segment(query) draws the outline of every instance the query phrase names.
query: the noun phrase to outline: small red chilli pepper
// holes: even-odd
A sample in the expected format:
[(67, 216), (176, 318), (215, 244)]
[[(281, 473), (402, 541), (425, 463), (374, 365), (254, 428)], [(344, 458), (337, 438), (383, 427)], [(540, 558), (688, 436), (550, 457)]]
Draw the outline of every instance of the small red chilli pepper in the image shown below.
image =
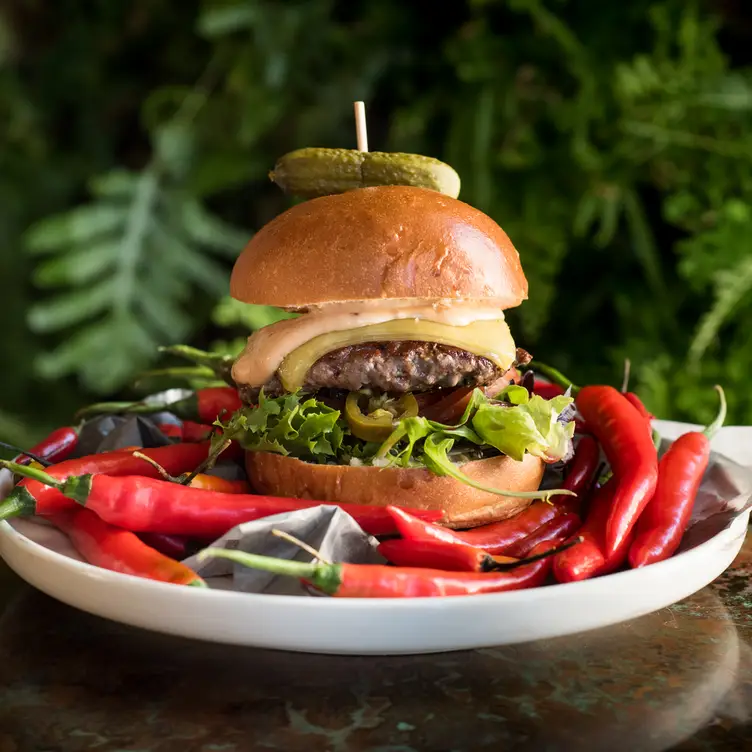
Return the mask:
[(147, 545), (165, 555), (173, 559), (180, 561), (188, 556), (188, 541), (185, 537), (162, 534), (148, 533), (139, 533), (138, 538)]
[(610, 465), (616, 484), (613, 502), (606, 529), (604, 545), (605, 554), (609, 556), (622, 549), (623, 545), (655, 490), (658, 474), (657, 452), (650, 433), (646, 428), (645, 419), (631, 403), (617, 390), (610, 386), (587, 386), (580, 389), (576, 397), (576, 406), (603, 448)]
[(77, 417), (106, 414), (151, 414), (161, 412), (169, 412), (182, 419), (210, 424), (222, 416), (228, 417), (243, 406), (237, 391), (234, 387), (226, 387), (209, 387), (197, 390), (187, 398), (165, 405), (157, 405), (140, 402), (109, 402), (90, 405), (78, 411)]
[(182, 439), (183, 437), (183, 431), (182, 426), (174, 423), (160, 423), (156, 426), (162, 433), (171, 438)]
[(529, 555), (530, 551), (542, 542), (550, 540), (566, 540), (575, 534), (580, 528), (582, 523), (580, 517), (574, 513), (564, 513), (557, 516), (540, 526), (537, 530), (518, 542), (508, 547), (505, 551), (506, 556), (521, 559)]
[(565, 496), (555, 499), (556, 504), (568, 511), (580, 513), (582, 506), (582, 502), (594, 482), (600, 459), (600, 448), (595, 438), (589, 435), (583, 435), (578, 442), (573, 459), (569, 462), (569, 467), (561, 487), (576, 493), (575, 497)]
[(647, 409), (638, 395), (632, 392), (625, 392), (624, 396), (637, 410), (648, 423), (648, 424), (655, 418)]
[[(365, 598), (398, 598), (455, 596), (508, 591), (536, 587), (545, 584), (550, 570), (551, 555), (510, 571), (489, 573), (467, 572), (450, 572), (434, 569), (393, 567), (388, 565), (354, 564), (307, 563), (246, 553), (238, 550), (207, 548), (197, 554), (200, 561), (210, 558), (224, 558), (251, 568), (299, 578), (322, 592), (336, 597)], [(555, 542), (551, 541), (540, 545), (533, 555), (543, 554), (556, 546)]]
[(588, 516), (584, 524), (576, 534), (582, 539), (569, 549), (558, 554), (554, 558), (553, 569), (554, 575), (559, 582), (572, 582), (610, 573), (617, 570), (626, 563), (628, 550), (633, 537), (632, 531), (614, 552), (606, 552), (604, 543), (610, 511), (615, 497), (618, 493), (619, 485), (617, 479), (613, 478), (594, 493), (591, 501)]
[[(96, 473), (114, 476), (139, 475), (150, 477), (159, 477), (159, 469), (126, 451), (112, 451), (64, 461), (46, 469), (46, 473), (54, 479), (62, 481), (69, 477)], [(14, 516), (14, 510), (19, 504), (26, 508), (33, 504), (35, 514), (46, 516), (75, 508), (75, 504), (56, 489), (31, 478), (27, 478), (19, 483), (0, 505), (0, 520)], [(208, 457), (210, 446), (208, 442), (202, 444), (187, 443), (139, 450), (143, 454), (151, 458), (169, 473), (175, 475), (192, 470)]]
[[(70, 476), (60, 482), (43, 471), (0, 460), (0, 466), (54, 487), (65, 496), (92, 510), (106, 522), (131, 531), (161, 533), (207, 539), (217, 538), (239, 524), (276, 514), (321, 506), (339, 506), (352, 516), (365, 532), (375, 535), (386, 535), (396, 532), (394, 521), (384, 507), (246, 494), (232, 494), (206, 490), (141, 476), (114, 477), (107, 475)], [(13, 498), (10, 507), (12, 493), (0, 507), (0, 519), (38, 513), (36, 500), (28, 493)], [(413, 514), (435, 520), (441, 517), (441, 512), (430, 510), (411, 510)]]
[(190, 442), (201, 442), (211, 437), (215, 430), (212, 426), (204, 423), (199, 423), (187, 420), (182, 423), (182, 432), (181, 437), (183, 441)]
[(547, 400), (549, 400), (564, 394), (564, 390), (556, 384), (536, 381), (533, 389), (533, 393)]
[(522, 540), (541, 526), (563, 512), (556, 503), (548, 503), (536, 501), (524, 510), (513, 517), (496, 523), (492, 523), (470, 530), (458, 531), (445, 528), (420, 519), (416, 519), (404, 510), (393, 507), (388, 508), (402, 537), (413, 540), (435, 540), (450, 543), (460, 543), (479, 548), (490, 554), (505, 554), (508, 548)]
[(448, 543), (440, 541), (418, 541), (401, 538), (384, 540), (378, 547), (379, 553), (392, 564), (402, 567), (414, 567), (436, 569), (448, 571), (487, 572), (501, 569), (506, 565), (516, 563), (518, 559), (510, 557), (491, 555), (481, 549), (462, 544)]
[(702, 432), (694, 431), (683, 434), (672, 443), (659, 462), (658, 471), (658, 481), (654, 495), (637, 522), (634, 540), (629, 550), (630, 567), (637, 568), (669, 558), (675, 553), (687, 528), (698, 490), (709, 461), (710, 453), (710, 441), (723, 424), (726, 416), (726, 405), (725, 396), (721, 387), (716, 387), (721, 397), (721, 403), (717, 418)]
[[(228, 417), (243, 406), (236, 388), (230, 387), (210, 387), (196, 391), (195, 397), (197, 406), (196, 419), (202, 422), (211, 424), (221, 416)], [(184, 417), (190, 420), (190, 415)], [(169, 406), (171, 412), (173, 406)]]
[(398, 566), (409, 566), (452, 571), (474, 571), (478, 572), (505, 571), (530, 563), (528, 554), (540, 544), (549, 540), (563, 541), (579, 527), (580, 521), (576, 515), (563, 515), (550, 522), (566, 521), (553, 527), (550, 523), (531, 536), (537, 539), (524, 546), (525, 556), (494, 556), (481, 549), (463, 544), (429, 540), (390, 539), (382, 542), (377, 550), (388, 560)]
[(131, 532), (111, 526), (101, 520), (93, 512), (80, 508), (71, 512), (56, 516), (50, 520), (67, 535), (76, 549), (86, 561), (95, 566), (122, 573), (173, 584), (206, 587), (205, 582), (198, 574), (183, 564), (168, 557), (146, 544)]
[[(28, 451), (37, 457), (53, 463), (62, 461), (68, 458), (77, 447), (79, 435), (77, 429), (69, 426), (65, 426), (54, 430), (43, 440)], [(20, 464), (27, 465), (32, 459), (22, 454), (16, 461)]]

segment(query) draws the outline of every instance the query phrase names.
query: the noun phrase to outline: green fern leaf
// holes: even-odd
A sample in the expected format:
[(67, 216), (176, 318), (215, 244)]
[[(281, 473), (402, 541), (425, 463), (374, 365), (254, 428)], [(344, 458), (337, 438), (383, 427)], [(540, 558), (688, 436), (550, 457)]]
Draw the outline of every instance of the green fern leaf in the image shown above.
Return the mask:
[(79, 207), (65, 213), (45, 218), (32, 227), (26, 236), (26, 246), (31, 253), (52, 253), (62, 251), (72, 246), (98, 241), (104, 236), (118, 231), (126, 220), (128, 215), (127, 207), (111, 204), (96, 203)]
[(144, 281), (142, 289), (145, 294), (138, 297), (137, 307), (143, 315), (143, 320), (150, 330), (156, 333), (155, 339), (162, 341), (182, 341), (190, 329), (191, 318), (179, 308), (175, 306), (163, 296), (159, 279), (153, 278)]
[(89, 181), (89, 189), (94, 197), (101, 198), (124, 199), (131, 199), (138, 186), (139, 174), (128, 170), (116, 168), (105, 174), (96, 176)]
[[(56, 257), (40, 265), (34, 276), (38, 284), (63, 288), (59, 293), (35, 305), (28, 314), (29, 325), (37, 332), (65, 332), (65, 339), (53, 350), (38, 357), (36, 365), (39, 374), (53, 379), (76, 373), (83, 384), (94, 392), (109, 392), (125, 385), (157, 357), (159, 345), (184, 340), (195, 323), (190, 299), (197, 288), (218, 296), (227, 292), (228, 269), (205, 254), (209, 251), (239, 252), (249, 236), (215, 217), (174, 182), (181, 173), (158, 155), (150, 166), (138, 175), (118, 170), (91, 181), (95, 202), (43, 221), (31, 230), (27, 239), (36, 252), (58, 252)], [(179, 144), (175, 153), (183, 153)]]
[(178, 197), (171, 207), (176, 216), (176, 223), (183, 227), (191, 241), (221, 253), (233, 259), (237, 257), (250, 239), (251, 234), (243, 232), (219, 219), (205, 210), (201, 203), (190, 197)]
[(211, 38), (235, 32), (250, 27), (256, 20), (259, 14), (257, 8), (245, 1), (234, 5), (207, 9), (199, 18), (198, 31), (204, 36)]
[(194, 283), (203, 290), (218, 297), (227, 293), (229, 278), (228, 272), (218, 264), (195, 249), (190, 244), (168, 230), (160, 223), (156, 223), (153, 229), (155, 241), (158, 247), (156, 252), (162, 255), (166, 270), (169, 275), (183, 275), (186, 280)]
[(107, 310), (110, 306), (117, 289), (115, 281), (111, 279), (94, 286), (79, 288), (72, 292), (64, 294), (47, 301), (34, 305), (29, 312), (28, 323), (32, 330), (41, 333), (58, 331), (96, 316)]
[(696, 366), (710, 346), (717, 337), (720, 330), (743, 299), (752, 289), (752, 256), (744, 259), (735, 268), (718, 273), (716, 283), (716, 300), (711, 308), (702, 319), (690, 346), (688, 359), (691, 364)]
[(72, 284), (81, 284), (91, 282), (113, 267), (117, 260), (118, 244), (108, 240), (97, 244), (56, 256), (37, 267), (34, 276), (34, 282), (41, 287), (57, 287)]

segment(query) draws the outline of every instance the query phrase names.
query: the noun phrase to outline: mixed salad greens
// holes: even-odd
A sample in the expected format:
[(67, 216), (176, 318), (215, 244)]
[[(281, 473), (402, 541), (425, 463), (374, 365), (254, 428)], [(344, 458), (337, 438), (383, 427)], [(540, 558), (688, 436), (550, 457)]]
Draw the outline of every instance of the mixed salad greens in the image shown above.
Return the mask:
[(343, 412), (301, 391), (273, 398), (260, 393), (258, 405), (247, 407), (235, 413), (227, 423), (220, 423), (224, 439), (236, 439), (248, 451), (272, 452), (313, 463), (386, 467), (425, 468), (439, 475), (448, 475), (483, 490), (496, 491), (477, 484), (459, 469), (464, 462), (503, 454), (521, 462), (526, 452), (550, 463), (567, 460), (572, 454), (572, 439), (575, 429), (573, 399), (567, 394), (548, 399), (530, 393), (524, 386), (511, 385), (491, 400), (479, 389), (474, 390), (459, 421), (452, 425), (442, 424), (417, 415), (395, 419), (387, 437), (381, 441), (367, 441), (354, 435)]

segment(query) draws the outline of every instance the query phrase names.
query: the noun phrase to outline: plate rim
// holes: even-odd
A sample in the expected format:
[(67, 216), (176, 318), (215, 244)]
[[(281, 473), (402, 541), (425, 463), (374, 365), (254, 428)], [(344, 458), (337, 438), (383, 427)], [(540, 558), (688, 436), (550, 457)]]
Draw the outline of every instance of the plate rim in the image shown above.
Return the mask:
[[(724, 544), (735, 544), (738, 538), (746, 537), (751, 509), (747, 509), (738, 515), (725, 527), (709, 539), (686, 551), (681, 552), (663, 561), (638, 569), (630, 569), (578, 582), (558, 583), (535, 588), (483, 594), (392, 598), (382, 597), (364, 598), (304, 597), (296, 595), (257, 593), (220, 588), (200, 588), (181, 586), (106, 569), (65, 555), (31, 539), (15, 528), (6, 520), (0, 521), (0, 538), (6, 538), (6, 543), (24, 548), (26, 553), (72, 569), (84, 577), (108, 580), (116, 587), (124, 587), (131, 590), (145, 588), (157, 593), (201, 593), (204, 599), (211, 598), (213, 602), (242, 599), (250, 606), (254, 603), (269, 603), (269, 598), (273, 596), (275, 604), (282, 606), (291, 605), (306, 609), (319, 609), (321, 601), (329, 601), (327, 608), (343, 611), (383, 607), (387, 606), (391, 609), (431, 608), (436, 604), (457, 601), (467, 607), (474, 603), (481, 607), (502, 603), (510, 606), (516, 603), (534, 601), (543, 591), (586, 595), (589, 591), (601, 589), (606, 581), (615, 585), (645, 578), (645, 572), (666, 573), (672, 568), (680, 570), (693, 559), (703, 557), (708, 551)], [(0, 539), (0, 558), (6, 559), (2, 555), (3, 544)], [(6, 566), (16, 571), (8, 562)], [(25, 578), (16, 572), (26, 583)]]

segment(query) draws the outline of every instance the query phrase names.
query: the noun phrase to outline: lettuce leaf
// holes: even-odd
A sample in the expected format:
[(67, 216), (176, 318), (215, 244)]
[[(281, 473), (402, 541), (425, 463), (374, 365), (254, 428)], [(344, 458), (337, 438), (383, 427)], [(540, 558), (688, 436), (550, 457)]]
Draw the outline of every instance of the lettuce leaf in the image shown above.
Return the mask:
[(570, 449), (575, 426), (574, 422), (561, 423), (559, 416), (573, 402), (571, 397), (559, 396), (547, 401), (538, 395), (531, 396), (524, 388), (517, 387), (511, 396), (514, 407), (505, 407), (489, 402), (479, 405), (472, 419), (472, 427), (485, 443), (493, 446), (504, 454), (521, 461), (526, 452), (538, 457), (546, 462), (554, 462), (565, 457)]
[(223, 427), (223, 437), (238, 440), (247, 451), (263, 451), (289, 455), (306, 461), (317, 462), (337, 461), (342, 451), (346, 428), (340, 418), (340, 412), (313, 398), (303, 399), (297, 394), (291, 394), (276, 398), (269, 398), (261, 393), (258, 407), (248, 407), (236, 412), (227, 424), (217, 423)]
[(487, 398), (480, 389), (476, 389), (458, 425), (445, 425), (419, 416), (400, 420), (391, 435), (381, 444), (361, 441), (352, 435), (341, 412), (300, 392), (270, 399), (261, 393), (258, 407), (247, 407), (237, 412), (228, 423), (222, 424), (224, 437), (238, 440), (246, 450), (274, 452), (312, 462), (340, 464), (355, 463), (402, 466), (424, 466), (439, 471), (439, 456), (445, 457), (452, 450), (459, 453), (465, 448), (494, 449), (519, 461), (528, 453), (550, 463), (566, 458), (571, 453), (574, 424), (569, 418), (573, 399), (565, 395), (546, 400), (537, 395), (531, 396), (525, 388), (512, 385), (494, 399)]
[(480, 490), (504, 496), (512, 496), (518, 498), (547, 499), (551, 496), (561, 493), (560, 489), (537, 490), (528, 492), (503, 490), (487, 486), (476, 481), (466, 475), (448, 456), (453, 447), (454, 441), (451, 437), (443, 437), (438, 433), (432, 433), (426, 438), (424, 446), (424, 463), (426, 468), (438, 475), (448, 475), (464, 483)]

